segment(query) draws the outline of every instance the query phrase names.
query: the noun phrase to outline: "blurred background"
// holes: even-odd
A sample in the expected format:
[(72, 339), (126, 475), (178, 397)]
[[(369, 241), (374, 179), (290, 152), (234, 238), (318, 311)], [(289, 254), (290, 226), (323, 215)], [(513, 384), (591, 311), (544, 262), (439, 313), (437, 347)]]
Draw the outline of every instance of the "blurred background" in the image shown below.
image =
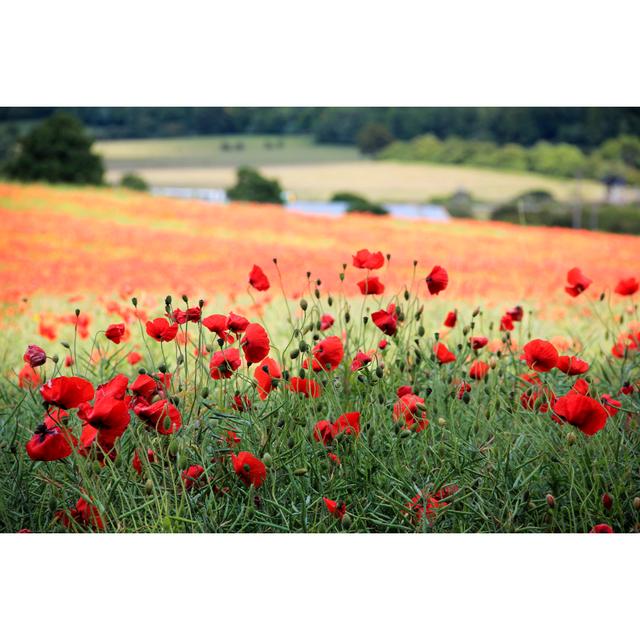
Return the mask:
[(340, 216), (355, 211), (444, 222), (453, 217), (500, 220), (529, 225), (548, 225), (640, 234), (640, 108), (506, 108), (468, 107), (453, 108), (219, 107), (60, 108), (0, 107), (0, 176), (6, 181), (120, 185), (157, 194), (219, 202), (238, 200), (279, 203), (300, 214)]

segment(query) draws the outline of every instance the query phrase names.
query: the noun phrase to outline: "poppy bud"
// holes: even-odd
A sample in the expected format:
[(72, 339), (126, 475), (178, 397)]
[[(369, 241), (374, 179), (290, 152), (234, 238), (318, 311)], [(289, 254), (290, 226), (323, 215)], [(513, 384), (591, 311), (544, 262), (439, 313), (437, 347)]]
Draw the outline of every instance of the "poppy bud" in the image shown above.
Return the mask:
[(306, 475), (308, 471), (307, 468), (303, 467), (301, 468), (295, 469), (293, 473), (294, 473), (295, 476), (304, 476)]
[(150, 479), (148, 479), (145, 484), (145, 493), (149, 495), (153, 492), (154, 484), (153, 486), (153, 481)]
[(439, 332), (435, 332), (434, 334), (434, 338), (436, 342), (438, 341), (440, 336)]
[(299, 303), (300, 308), (304, 311), (306, 311), (308, 307), (308, 305), (307, 301), (303, 298), (302, 298)]
[(187, 305), (188, 303), (188, 298), (186, 294), (184, 294), (182, 295), (182, 299)]
[(145, 368), (141, 368), (139, 369), (138, 370), (138, 374), (143, 375), (145, 375), (147, 373)]
[(491, 369), (495, 369), (498, 363), (497, 358), (493, 357), (490, 357), (488, 362)]
[(479, 315), (480, 313), (480, 307), (476, 307), (473, 311), (472, 313), (472, 317), (475, 317)]
[(307, 271), (306, 274), (307, 279), (309, 279), (311, 275), (311, 271)]
[(166, 306), (170, 306), (172, 303), (172, 297), (171, 295), (167, 295), (165, 298), (165, 304)]
[(272, 259), (272, 260), (275, 266), (276, 264), (277, 266), (277, 258), (275, 257), (273, 258)]
[(55, 353), (51, 358), (51, 359), (56, 365), (59, 361), (59, 358)]
[(166, 364), (162, 363), (164, 364), (159, 365), (159, 367), (158, 368), (160, 372), (164, 374), (165, 373), (167, 372), (167, 368)]
[(555, 499), (553, 495), (551, 494), (547, 494), (546, 497), (546, 501), (548, 506), (553, 509), (555, 506)]
[(291, 352), (290, 357), (292, 360), (296, 359), (299, 355), (299, 350), (295, 349)]
[(270, 467), (272, 464), (272, 459), (271, 455), (268, 452), (263, 455), (262, 460), (266, 467)]
[(599, 297), (599, 300), (602, 302), (603, 301), (605, 297), (605, 293), (603, 292), (602, 292)]
[(441, 426), (446, 426), (447, 422), (445, 418), (440, 417), (438, 420), (438, 424)]
[(346, 514), (342, 517), (342, 526), (346, 529), (350, 529), (352, 524), (352, 522), (351, 518), (348, 514), (344, 513)]
[(380, 366), (379, 365), (376, 369), (375, 373), (377, 377), (381, 379), (383, 376), (383, 368)]
[(207, 398), (209, 394), (209, 389), (206, 387), (205, 387), (201, 390), (201, 394), (202, 398)]
[(290, 448), (290, 449), (294, 447), (295, 443), (294, 439), (291, 437), (290, 437), (287, 442), (287, 447)]
[(29, 345), (22, 359), (32, 367), (36, 367), (45, 364), (46, 360), (46, 355), (45, 351), (41, 348), (35, 345)]
[(463, 335), (467, 336), (466, 335), (470, 332), (470, 327), (467, 325), (465, 325), (462, 330)]
[(137, 305), (138, 301), (136, 297), (133, 297), (131, 300), (133, 306), (137, 308)]
[(576, 434), (572, 431), (568, 433), (566, 438), (567, 442), (568, 445), (571, 446), (575, 444), (577, 440)]
[(608, 511), (612, 509), (613, 503), (613, 499), (611, 495), (607, 493), (604, 493), (602, 497), (602, 502), (604, 509)]
[(363, 319), (363, 323), (365, 326), (368, 322), (369, 318), (368, 316), (364, 316)]
[(399, 436), (401, 439), (405, 439), (411, 436), (411, 431), (410, 431), (407, 429), (403, 429), (402, 431), (401, 429)]
[(306, 370), (303, 368), (299, 370), (299, 374), (298, 374), (300, 378), (305, 379), (306, 377)]
[(320, 293), (319, 289), (316, 288), (314, 291), (314, 294), (317, 299), (320, 299)]
[(177, 407), (179, 406), (180, 399), (178, 397), (174, 396), (171, 399), (172, 403)]
[(329, 306), (332, 306), (333, 302), (333, 298), (329, 295), (327, 299), (327, 302)]
[[(418, 264), (418, 261), (414, 259), (413, 261), (413, 265), (415, 268)], [(390, 254), (387, 254), (387, 259), (390, 260)]]
[(176, 360), (178, 366), (182, 365), (184, 362), (184, 356), (181, 354), (179, 354)]
[(424, 326), (420, 325), (418, 329), (418, 334), (421, 338), (422, 337), (425, 335), (425, 331)]
[(299, 351), (303, 353), (307, 352), (309, 348), (309, 346), (306, 342), (302, 341), (299, 344)]
[(218, 338), (216, 341), (219, 347), (223, 347), (225, 343), (224, 339), (222, 338)]
[(80, 310), (81, 309), (77, 308), (76, 307), (75, 312), (76, 317), (78, 317), (80, 314)]
[(65, 341), (61, 341), (61, 343), (60, 343), (64, 348), (69, 349), (70, 349), (70, 344)]
[(345, 322), (345, 323), (349, 323), (351, 318), (350, 313), (347, 311), (344, 316)]
[(340, 273), (339, 275), (339, 279), (342, 281), (344, 281), (345, 277), (345, 274), (344, 273)]
[(410, 297), (409, 291), (405, 289), (405, 290), (403, 294), (405, 300), (408, 301)]
[(634, 509), (640, 511), (640, 497), (635, 497), (633, 500), (633, 505)]

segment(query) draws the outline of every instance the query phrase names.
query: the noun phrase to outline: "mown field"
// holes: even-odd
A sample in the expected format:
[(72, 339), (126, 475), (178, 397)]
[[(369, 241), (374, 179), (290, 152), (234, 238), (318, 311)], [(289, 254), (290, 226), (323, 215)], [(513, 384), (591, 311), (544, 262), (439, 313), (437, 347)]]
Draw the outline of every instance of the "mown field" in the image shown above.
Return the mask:
[(96, 145), (97, 151), (104, 155), (110, 181), (115, 182), (127, 171), (139, 172), (153, 186), (227, 188), (235, 182), (235, 167), (245, 164), (260, 168), (266, 175), (279, 179), (283, 187), (303, 199), (327, 199), (339, 191), (355, 191), (375, 200), (422, 202), (434, 197), (446, 196), (461, 188), (468, 190), (479, 200), (494, 202), (507, 200), (525, 191), (537, 189), (549, 191), (559, 200), (571, 200), (578, 196), (585, 200), (600, 200), (604, 195), (604, 188), (596, 182), (557, 179), (530, 173), (521, 173), (477, 168), (370, 160), (361, 156), (355, 147), (314, 144), (309, 136), (205, 136), (196, 138), (104, 141)]
[(121, 190), (0, 184), (0, 349), (3, 355), (0, 385), (0, 530), (145, 532), (178, 531), (544, 532), (637, 531), (640, 527), (640, 470), (639, 463), (640, 323), (636, 277), (640, 277), (640, 241), (637, 237), (469, 221), (440, 224), (362, 216), (328, 220), (292, 215), (275, 206), (241, 204), (223, 206), (153, 197)]

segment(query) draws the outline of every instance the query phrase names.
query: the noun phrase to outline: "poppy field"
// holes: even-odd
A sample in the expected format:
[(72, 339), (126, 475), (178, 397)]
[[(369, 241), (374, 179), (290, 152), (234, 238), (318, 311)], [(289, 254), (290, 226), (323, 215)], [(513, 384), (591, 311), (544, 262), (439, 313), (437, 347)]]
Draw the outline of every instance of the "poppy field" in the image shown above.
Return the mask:
[(225, 206), (160, 198), (113, 189), (60, 188), (0, 184), (0, 532), (69, 532), (640, 532), (640, 318), (639, 313), (640, 239), (630, 236), (463, 220), (439, 224), (354, 214), (338, 220), (295, 215), (276, 206), (239, 203)]

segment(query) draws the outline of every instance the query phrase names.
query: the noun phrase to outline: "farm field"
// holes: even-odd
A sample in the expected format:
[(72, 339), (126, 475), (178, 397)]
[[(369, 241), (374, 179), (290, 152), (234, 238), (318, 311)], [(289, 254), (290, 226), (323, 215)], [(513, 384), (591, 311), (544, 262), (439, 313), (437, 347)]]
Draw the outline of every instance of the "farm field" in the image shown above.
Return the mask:
[(473, 221), (440, 224), (356, 215), (334, 220), (297, 216), (276, 206), (239, 203), (226, 206), (162, 198), (112, 188), (58, 188), (4, 183), (0, 187), (0, 531), (217, 532), (575, 532), (640, 530), (639, 412), (640, 408), (640, 318), (637, 307), (640, 270), (639, 237)]
[[(104, 141), (96, 144), (96, 150), (105, 156), (109, 181), (117, 182), (125, 171), (136, 171), (153, 186), (207, 188), (228, 188), (235, 182), (235, 167), (245, 164), (257, 167), (267, 176), (279, 179), (283, 188), (301, 199), (328, 199), (338, 191), (355, 191), (375, 200), (405, 202), (423, 202), (433, 197), (448, 195), (461, 188), (468, 190), (478, 199), (490, 202), (507, 200), (525, 191), (537, 189), (550, 191), (558, 200), (573, 200), (578, 192), (583, 200), (598, 200), (604, 197), (604, 188), (596, 182), (557, 179), (530, 173), (510, 172), (479, 168), (369, 160), (360, 155), (355, 147), (314, 144), (309, 136), (209, 136), (197, 138)], [(222, 144), (227, 144), (231, 149), (222, 152)], [(244, 147), (240, 150), (234, 148), (239, 142)]]

